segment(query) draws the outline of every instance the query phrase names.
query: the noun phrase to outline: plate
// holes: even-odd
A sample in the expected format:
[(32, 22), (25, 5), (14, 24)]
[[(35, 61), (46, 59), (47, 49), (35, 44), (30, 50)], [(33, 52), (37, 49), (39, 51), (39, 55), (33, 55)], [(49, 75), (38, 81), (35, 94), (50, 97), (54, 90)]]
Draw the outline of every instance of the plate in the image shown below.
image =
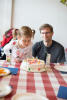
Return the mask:
[(40, 70), (40, 71), (33, 69), (32, 71), (32, 69), (29, 71), (27, 68), (23, 67), (22, 68), (24, 71), (33, 72), (43, 72), (47, 70), (45, 68)]
[(33, 72), (38, 73), (46, 71), (50, 72), (51, 71), (52, 71), (51, 67), (45, 67), (45, 68), (38, 71), (37, 69), (33, 69), (29, 70), (25, 67), (23, 67), (21, 66), (24, 71)]
[(0, 68), (0, 76), (4, 76), (9, 74), (10, 72), (10, 70), (6, 68)]
[(17, 94), (11, 99), (14, 100), (48, 100), (46, 97), (32, 93), (25, 93), (23, 94)]
[(0, 97), (3, 97), (7, 95), (12, 92), (12, 90), (11, 86), (2, 84), (0, 84)]
[(58, 65), (54, 67), (56, 70), (63, 72), (67, 72), (67, 65)]

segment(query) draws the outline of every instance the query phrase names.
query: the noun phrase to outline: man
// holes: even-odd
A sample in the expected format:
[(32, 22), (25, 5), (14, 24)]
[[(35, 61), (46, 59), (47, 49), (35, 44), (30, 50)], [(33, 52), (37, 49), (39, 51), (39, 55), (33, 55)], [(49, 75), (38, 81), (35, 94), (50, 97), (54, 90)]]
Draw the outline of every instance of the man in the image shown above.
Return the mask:
[(53, 40), (52, 39), (53, 33), (54, 35), (53, 28), (52, 26), (48, 24), (45, 24), (40, 27), (40, 32), (42, 36), (43, 40), (44, 41), (42, 41), (35, 43), (32, 49), (32, 53), (33, 57), (38, 57), (40, 59), (44, 60), (46, 63), (46, 58), (47, 54), (50, 54), (51, 55), (50, 62), (53, 63), (64, 63), (65, 62), (65, 58), (64, 47), (59, 43)]

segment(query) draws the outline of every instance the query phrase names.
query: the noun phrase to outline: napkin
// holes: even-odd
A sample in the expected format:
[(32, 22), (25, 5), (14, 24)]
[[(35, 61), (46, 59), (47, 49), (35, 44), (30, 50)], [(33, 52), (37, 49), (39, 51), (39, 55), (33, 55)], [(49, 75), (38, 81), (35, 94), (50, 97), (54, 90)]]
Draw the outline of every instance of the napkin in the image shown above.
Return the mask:
[(67, 74), (67, 72), (61, 71), (59, 71), (63, 74)]
[(62, 98), (67, 100), (67, 87), (63, 86), (60, 86), (58, 92), (57, 96), (58, 98)]
[(9, 69), (11, 74), (16, 75), (18, 71), (18, 68), (17, 68), (5, 67), (0, 66), (0, 68), (5, 68)]

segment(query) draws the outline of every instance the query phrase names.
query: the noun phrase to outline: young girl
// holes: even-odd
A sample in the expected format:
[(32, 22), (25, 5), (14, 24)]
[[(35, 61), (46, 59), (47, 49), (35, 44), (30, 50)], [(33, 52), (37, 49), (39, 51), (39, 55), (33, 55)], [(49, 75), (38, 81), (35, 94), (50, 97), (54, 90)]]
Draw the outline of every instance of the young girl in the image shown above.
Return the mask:
[(33, 35), (32, 36), (32, 31), (30, 27), (26, 26), (23, 26), (22, 28), (21, 26), (20, 33), (17, 34), (17, 38), (18, 40), (12, 44), (9, 44), (4, 47), (4, 51), (7, 56), (7, 52), (8, 53), (11, 48), (12, 50), (12, 62), (17, 62), (17, 63), (22, 61), (22, 60), (27, 58), (32, 57), (32, 44), (31, 39)]

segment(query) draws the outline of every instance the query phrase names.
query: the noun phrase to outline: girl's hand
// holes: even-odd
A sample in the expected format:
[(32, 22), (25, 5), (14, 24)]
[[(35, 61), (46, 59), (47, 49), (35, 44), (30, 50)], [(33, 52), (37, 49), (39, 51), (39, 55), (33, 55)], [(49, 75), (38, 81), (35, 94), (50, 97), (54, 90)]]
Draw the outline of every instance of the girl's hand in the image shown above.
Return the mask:
[(20, 58), (21, 60), (24, 56), (23, 52), (22, 54), (21, 52), (19, 56)]
[(23, 58), (24, 54), (18, 50), (17, 50), (16, 54), (20, 59)]
[(19, 58), (20, 53), (19, 49), (18, 51), (17, 49), (16, 53)]
[(18, 57), (17, 58), (16, 57), (14, 61), (16, 62), (14, 63), (19, 63), (23, 61)]

